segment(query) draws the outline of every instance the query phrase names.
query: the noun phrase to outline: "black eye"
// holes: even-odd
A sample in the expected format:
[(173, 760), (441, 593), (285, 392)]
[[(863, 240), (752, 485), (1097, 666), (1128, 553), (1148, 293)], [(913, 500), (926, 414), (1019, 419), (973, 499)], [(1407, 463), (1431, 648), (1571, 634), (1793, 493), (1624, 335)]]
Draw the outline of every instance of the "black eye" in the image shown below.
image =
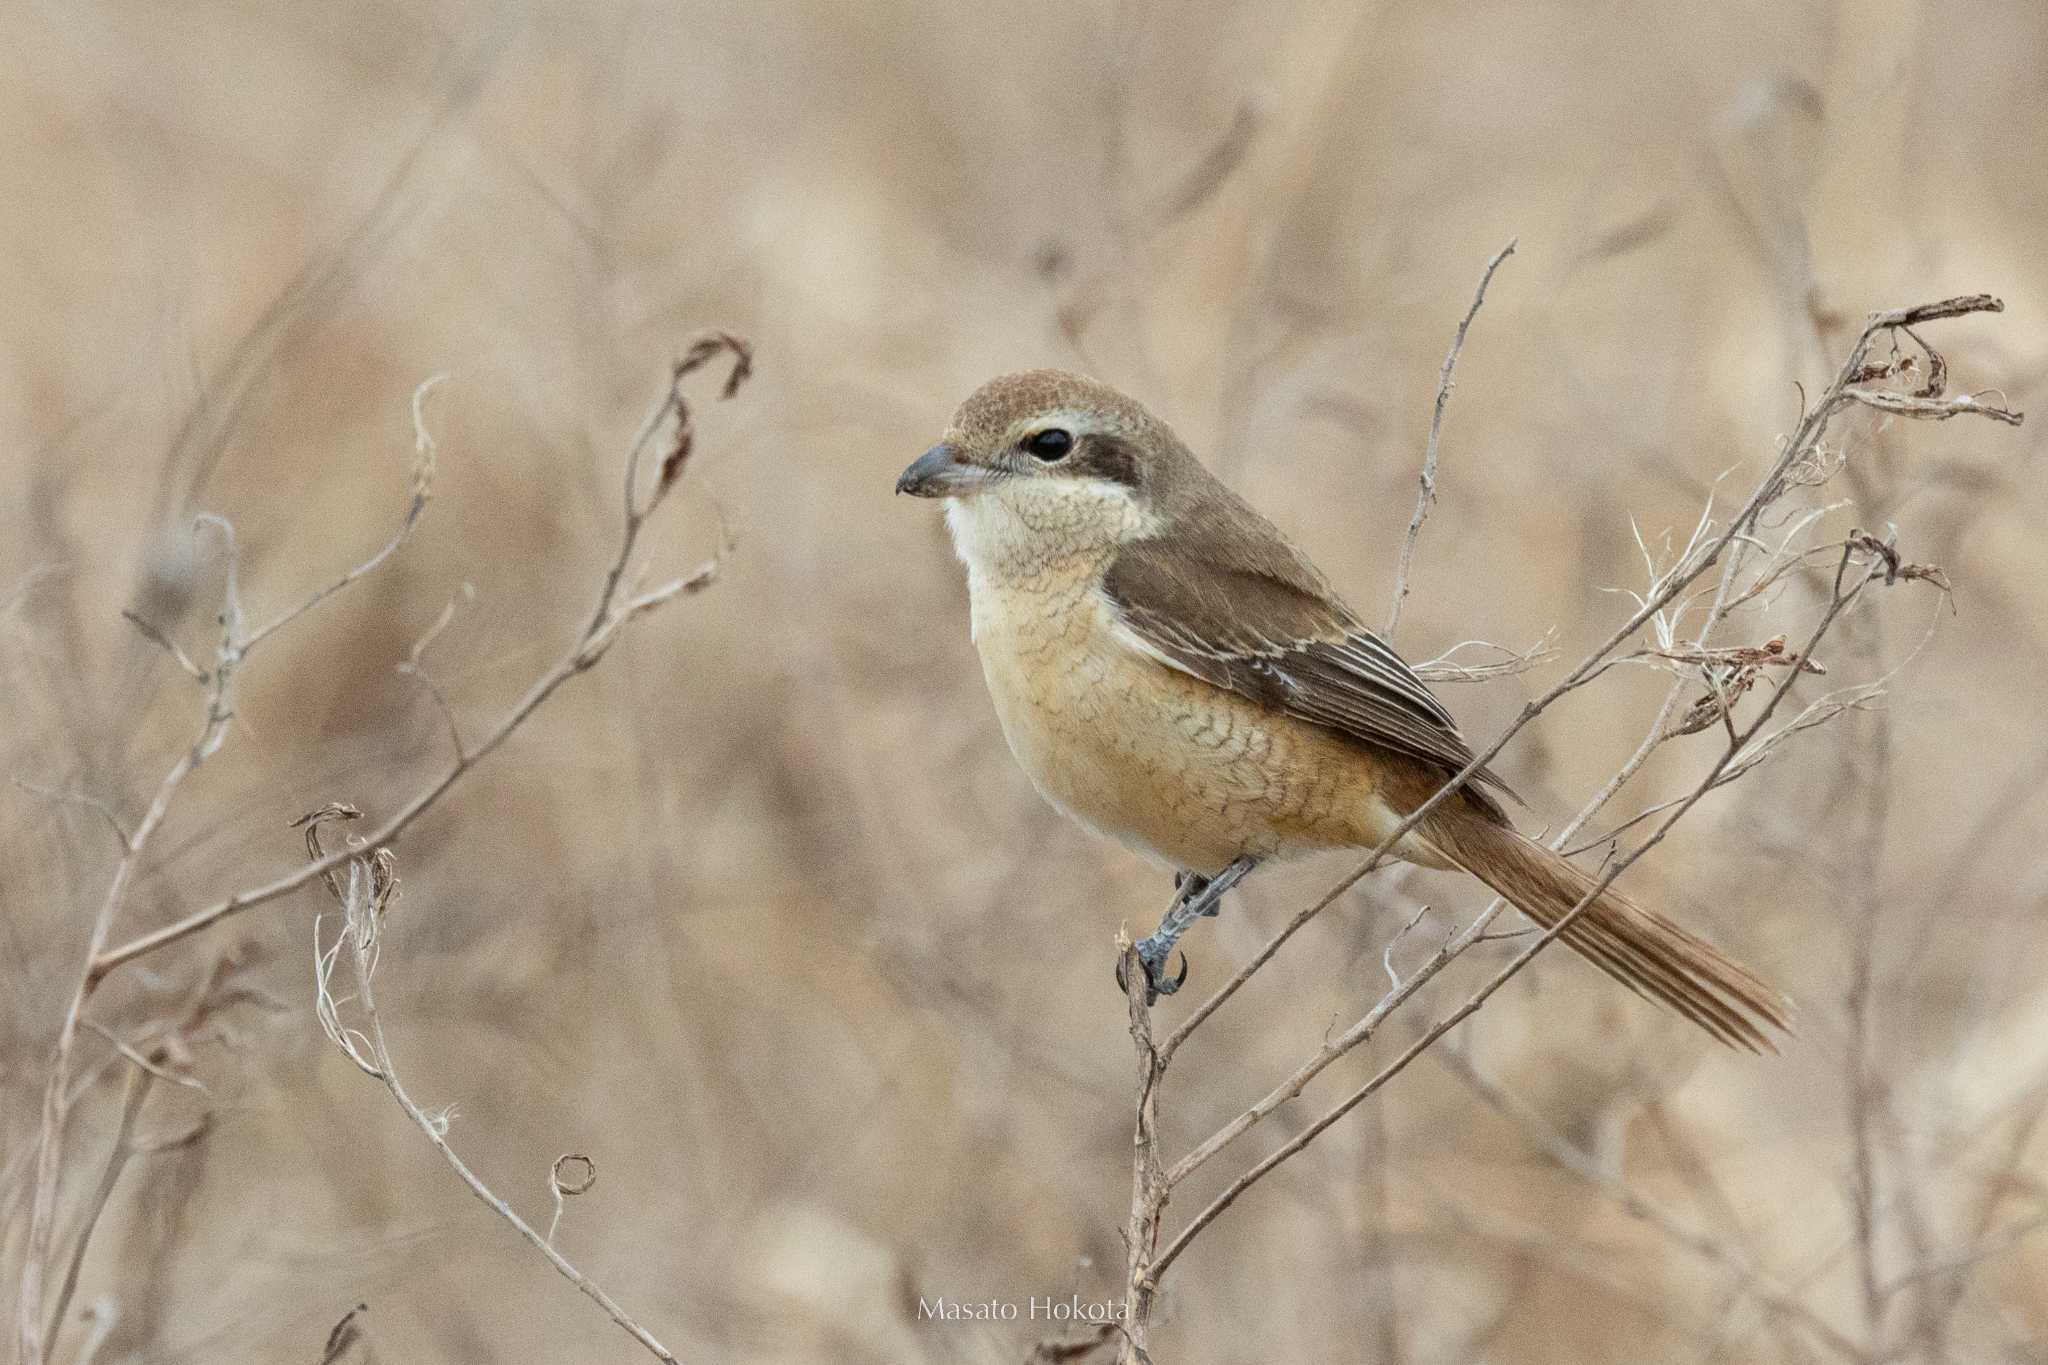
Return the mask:
[(1026, 437), (1021, 444), (1025, 451), (1041, 461), (1056, 462), (1070, 453), (1074, 444), (1072, 435), (1064, 429), (1050, 428)]

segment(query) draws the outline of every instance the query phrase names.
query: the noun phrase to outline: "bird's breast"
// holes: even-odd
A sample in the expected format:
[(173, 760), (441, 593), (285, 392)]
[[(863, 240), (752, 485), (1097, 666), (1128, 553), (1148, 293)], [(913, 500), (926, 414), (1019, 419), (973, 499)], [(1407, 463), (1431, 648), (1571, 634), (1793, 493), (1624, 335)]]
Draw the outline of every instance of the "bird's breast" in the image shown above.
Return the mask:
[(1169, 667), (1133, 649), (1114, 628), (1114, 609), (1102, 596), (1092, 571), (1001, 583), (979, 575), (972, 585), (974, 636), (999, 721), (1015, 757), (1043, 794), (1075, 819), (1177, 867), (1209, 874), (1242, 854), (1265, 857), (1356, 842), (1364, 807), (1378, 808), (1369, 765), (1337, 737)]

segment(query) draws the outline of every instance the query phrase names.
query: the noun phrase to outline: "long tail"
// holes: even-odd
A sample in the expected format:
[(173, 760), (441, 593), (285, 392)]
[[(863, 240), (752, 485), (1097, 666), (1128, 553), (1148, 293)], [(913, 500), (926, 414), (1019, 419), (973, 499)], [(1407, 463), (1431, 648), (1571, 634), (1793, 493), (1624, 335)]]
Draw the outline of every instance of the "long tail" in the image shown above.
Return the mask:
[[(1790, 1002), (1750, 971), (1664, 917), (1638, 906), (1610, 887), (1562, 932), (1561, 940), (1598, 967), (1642, 995), (1664, 1003), (1726, 1044), (1760, 1052), (1777, 1050), (1766, 1030), (1789, 1031)], [(1503, 825), (1454, 806), (1441, 818), (1426, 819), (1421, 830), (1430, 843), (1546, 929), (1556, 924), (1594, 887), (1596, 879), (1555, 852)]]

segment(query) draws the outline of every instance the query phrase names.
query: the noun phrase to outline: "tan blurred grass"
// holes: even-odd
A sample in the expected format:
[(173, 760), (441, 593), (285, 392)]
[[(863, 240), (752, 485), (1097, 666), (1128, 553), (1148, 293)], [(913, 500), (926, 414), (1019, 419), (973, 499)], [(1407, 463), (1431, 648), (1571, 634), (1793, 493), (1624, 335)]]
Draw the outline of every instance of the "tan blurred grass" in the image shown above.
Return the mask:
[[(890, 481), (980, 378), (1027, 363), (1075, 364), (1143, 394), (1368, 605), (1385, 599), (1443, 345), (1489, 252), (1520, 236), (1464, 358), (1402, 644), (1423, 655), (1465, 638), (1595, 640), (1639, 574), (1627, 526), (1689, 525), (1716, 474), (1762, 460), (1863, 310), (1987, 288), (2012, 310), (1945, 335), (1957, 379), (2039, 406), (2046, 20), (2030, 5), (1880, 13), (1854, 7), (1298, 6), (726, 9), (48, 9), (16, 16), (1, 89), (0, 281), (10, 301), (0, 382), (0, 585), (46, 569), (0, 616), (7, 772), (133, 802), (188, 730), (188, 689), (117, 617), (127, 605), (203, 639), (209, 577), (182, 546), (195, 509), (235, 519), (252, 600), (281, 608), (381, 540), (404, 500), (412, 386), (442, 368), (440, 496), (398, 564), (300, 628), (247, 676), (238, 735), (176, 813), (127, 915), (144, 928), (293, 861), (287, 819), (333, 797), (386, 807), (432, 770), (442, 732), (424, 696), (391, 668), (465, 580), (478, 594), (435, 651), (466, 725), (490, 719), (577, 629), (613, 538), (618, 453), (677, 345), (700, 324), (733, 326), (760, 348), (758, 386), (704, 420), (691, 504), (656, 537), (662, 563), (694, 563), (729, 516), (739, 544), (718, 589), (646, 624), (403, 844), (406, 897), (380, 991), (414, 1093), (457, 1108), (455, 1139), (508, 1197), (538, 1211), (555, 1154), (591, 1151), (604, 1177), (565, 1217), (564, 1246), (690, 1359), (1018, 1360), (1039, 1332), (917, 1323), (918, 1297), (1105, 1296), (1120, 1265), (1130, 1066), (1108, 945), (1160, 908), (1162, 879), (1045, 811), (1008, 759), (981, 694), (955, 566), (928, 509), (891, 503)], [(1803, 1040), (1776, 1063), (1723, 1058), (1569, 961), (1545, 962), (1475, 1024), (1473, 1052), (1554, 1124), (1860, 1341), (1843, 998), (1859, 934), (1876, 934), (1882, 1266), (1900, 1276), (1971, 1244), (1983, 1201), (2014, 1223), (2041, 1211), (2042, 991), (2043, 566), (2032, 429), (1890, 428), (1863, 417), (1849, 451), (1865, 481), (1840, 523), (1884, 526), (1956, 580), (1959, 611), (1906, 673), (1888, 713), (1889, 770), (1874, 772), (1875, 720), (1820, 735), (1654, 859), (1645, 883), (1803, 999)], [(331, 1322), (362, 1299), (378, 1360), (617, 1359), (626, 1343), (460, 1191), (384, 1097), (319, 1042), (310, 1007), (309, 902), (228, 929), (286, 1011), (244, 1010), (234, 1043), (201, 1054), (216, 1117), (203, 1142), (139, 1166), (118, 1193), (80, 1292), (121, 1306), (107, 1359), (314, 1359)], [(1730, 1280), (1565, 1173), (1449, 1074), (1422, 1067), (1208, 1232), (1168, 1283), (1162, 1359), (1804, 1360), (1800, 1331), (1728, 1300)], [(91, 818), (0, 787), (3, 1150), (25, 1140), (47, 1037), (110, 854)], [(1186, 1060), (1168, 1136), (1185, 1144), (1243, 1105), (1376, 985), (1379, 948), (1402, 917), (1365, 905), (1317, 924)], [(1900, 1291), (1882, 1333), (1919, 1359), (2028, 1357), (2048, 1334), (2032, 1242)], [(1627, 678), (1556, 709), (1507, 767), (1548, 817), (1620, 761), (1657, 684)], [(1193, 947), (1210, 978), (1338, 868), (1282, 869)], [(1541, 674), (1448, 695), (1474, 734), (1500, 725)], [(1932, 605), (1902, 599), (1859, 645), (1874, 663), (1910, 653)], [(1646, 772), (1641, 801), (1677, 790), (1694, 761), (1681, 749)], [(140, 977), (102, 1007), (113, 1024), (154, 1008)], [(212, 944), (158, 965), (169, 990), (201, 969)], [(107, 1138), (88, 1119), (71, 1137), (87, 1171)], [(197, 1110), (178, 1095), (151, 1120), (170, 1130)]]

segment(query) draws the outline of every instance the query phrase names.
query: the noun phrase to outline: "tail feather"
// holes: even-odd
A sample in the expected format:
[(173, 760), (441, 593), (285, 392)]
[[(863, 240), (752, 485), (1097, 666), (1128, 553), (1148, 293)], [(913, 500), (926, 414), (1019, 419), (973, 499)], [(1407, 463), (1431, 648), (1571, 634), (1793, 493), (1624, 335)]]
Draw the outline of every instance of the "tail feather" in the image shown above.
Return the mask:
[[(1561, 941), (1637, 993), (1664, 1004), (1726, 1044), (1760, 1052), (1777, 1050), (1767, 1030), (1789, 1031), (1790, 1002), (1753, 973), (1671, 921), (1635, 904), (1610, 886), (1562, 932)], [(1555, 926), (1596, 885), (1596, 879), (1557, 853), (1479, 815), (1455, 808), (1446, 818), (1424, 821), (1428, 841), (1544, 928)]]

